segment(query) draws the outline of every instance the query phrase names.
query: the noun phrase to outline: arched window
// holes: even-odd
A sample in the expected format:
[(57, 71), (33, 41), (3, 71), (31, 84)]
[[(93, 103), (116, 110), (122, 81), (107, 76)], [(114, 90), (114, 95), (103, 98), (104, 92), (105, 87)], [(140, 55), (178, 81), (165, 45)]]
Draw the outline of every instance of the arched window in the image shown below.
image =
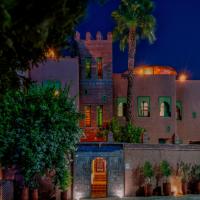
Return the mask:
[(137, 101), (138, 107), (138, 116), (141, 117), (150, 117), (150, 97), (146, 96), (142, 96), (138, 97), (138, 103)]
[(180, 101), (176, 101), (176, 119), (178, 120), (182, 120), (182, 103)]
[(127, 104), (125, 103), (120, 102), (118, 105), (117, 111), (117, 115), (118, 117), (122, 117), (125, 116), (126, 112), (126, 110)]
[(171, 98), (169, 97), (159, 97), (160, 114), (161, 117), (171, 117)]

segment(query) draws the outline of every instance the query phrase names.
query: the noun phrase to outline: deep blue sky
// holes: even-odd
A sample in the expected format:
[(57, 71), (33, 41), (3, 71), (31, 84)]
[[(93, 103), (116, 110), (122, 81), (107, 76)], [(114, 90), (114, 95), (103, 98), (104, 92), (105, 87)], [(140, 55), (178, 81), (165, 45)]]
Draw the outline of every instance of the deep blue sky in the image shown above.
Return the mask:
[[(153, 45), (149, 45), (147, 41), (140, 41), (137, 46), (136, 63), (137, 65), (142, 64), (148, 64), (169, 65), (174, 67), (178, 72), (182, 71), (186, 71), (190, 73), (190, 78), (195, 79), (200, 79), (200, 66), (199, 68), (200, 60), (200, 0), (154, 0), (156, 7), (154, 13), (157, 20), (156, 36), (157, 40)], [(110, 0), (106, 5), (102, 6), (91, 1), (89, 5), (86, 17), (80, 24), (77, 29), (81, 34), (84, 39), (85, 35), (85, 32), (90, 31), (95, 39), (96, 31), (101, 31), (105, 37), (106, 33), (113, 30), (114, 22), (111, 17), (111, 12), (117, 8), (120, 0)], [(123, 72), (127, 67), (127, 53), (120, 52), (118, 43), (113, 43), (113, 72)]]

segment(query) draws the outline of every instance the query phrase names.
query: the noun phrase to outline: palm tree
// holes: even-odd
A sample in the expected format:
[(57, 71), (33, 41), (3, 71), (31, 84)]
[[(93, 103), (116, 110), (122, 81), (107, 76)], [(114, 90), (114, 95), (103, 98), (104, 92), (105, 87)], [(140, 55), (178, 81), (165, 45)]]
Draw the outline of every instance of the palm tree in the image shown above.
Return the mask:
[(133, 80), (134, 76), (133, 75), (133, 71), (135, 63), (136, 45), (138, 39), (148, 39), (149, 42), (152, 43), (155, 41), (155, 29), (156, 21), (152, 13), (154, 9), (154, 3), (150, 0), (122, 0), (117, 10), (112, 12), (112, 16), (116, 22), (116, 25), (113, 32), (113, 36), (114, 40), (120, 40), (120, 49), (124, 51), (128, 44), (128, 73), (127, 80), (128, 78), (127, 101), (127, 111), (126, 115), (127, 121), (133, 121)]

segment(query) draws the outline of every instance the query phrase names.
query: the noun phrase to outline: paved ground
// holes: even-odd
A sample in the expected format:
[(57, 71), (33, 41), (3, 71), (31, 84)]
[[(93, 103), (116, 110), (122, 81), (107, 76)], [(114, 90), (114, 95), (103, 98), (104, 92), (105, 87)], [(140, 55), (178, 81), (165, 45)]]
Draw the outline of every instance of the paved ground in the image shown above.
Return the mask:
[[(123, 198), (120, 200), (200, 200), (200, 195), (185, 195), (187, 196), (171, 197), (165, 197), (167, 196), (161, 197), (133, 197)], [(108, 198), (102, 199), (102, 198), (100, 199), (94, 199), (97, 200), (118, 200), (121, 198)]]

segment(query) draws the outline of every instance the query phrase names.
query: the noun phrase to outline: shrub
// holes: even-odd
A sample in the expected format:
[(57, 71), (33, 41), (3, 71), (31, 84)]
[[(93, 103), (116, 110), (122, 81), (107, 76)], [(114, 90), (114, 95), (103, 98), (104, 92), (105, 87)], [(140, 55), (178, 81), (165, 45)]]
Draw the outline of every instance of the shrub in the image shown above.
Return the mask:
[(165, 161), (162, 161), (160, 165), (160, 169), (162, 174), (166, 179), (167, 182), (167, 178), (171, 175), (171, 168), (168, 162), (164, 160)]
[(144, 164), (143, 168), (142, 171), (143, 169), (143, 174), (147, 181), (150, 182), (151, 182), (151, 179), (154, 175), (154, 173), (152, 165), (149, 161), (146, 161)]

